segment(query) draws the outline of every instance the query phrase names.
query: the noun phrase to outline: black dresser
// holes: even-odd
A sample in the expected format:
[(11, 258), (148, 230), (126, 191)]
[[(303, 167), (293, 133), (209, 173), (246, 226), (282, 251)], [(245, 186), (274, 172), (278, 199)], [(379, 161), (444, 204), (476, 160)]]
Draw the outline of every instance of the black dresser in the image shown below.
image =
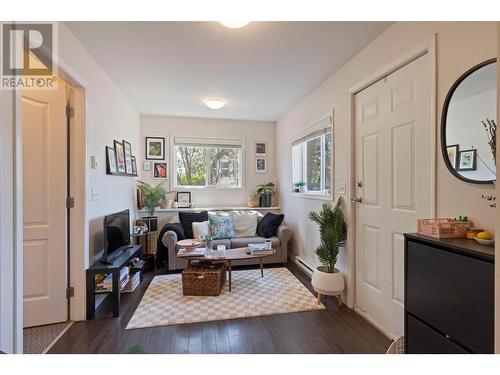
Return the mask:
[(494, 248), (478, 244), (474, 241), (463, 238), (457, 239), (437, 239), (415, 234), (405, 234), (405, 352), (411, 354), (494, 353)]

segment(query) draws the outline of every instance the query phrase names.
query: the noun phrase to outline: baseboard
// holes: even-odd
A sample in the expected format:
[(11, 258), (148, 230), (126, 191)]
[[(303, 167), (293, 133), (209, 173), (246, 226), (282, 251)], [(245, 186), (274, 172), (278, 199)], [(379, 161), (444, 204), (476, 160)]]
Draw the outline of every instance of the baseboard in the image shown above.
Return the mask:
[(391, 340), (395, 340), (396, 336), (393, 335), (384, 328), (374, 321), (358, 307), (354, 307), (354, 311), (364, 318), (364, 319), (372, 325), (378, 330)]

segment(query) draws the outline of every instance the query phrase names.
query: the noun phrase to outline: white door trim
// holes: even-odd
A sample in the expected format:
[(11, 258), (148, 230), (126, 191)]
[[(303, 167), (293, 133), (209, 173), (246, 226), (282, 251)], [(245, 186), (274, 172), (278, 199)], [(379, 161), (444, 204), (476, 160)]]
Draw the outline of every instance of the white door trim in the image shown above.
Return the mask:
[(416, 46), (390, 63), (359, 82), (353, 86), (348, 90), (349, 96), (349, 108), (348, 153), (350, 161), (348, 171), (348, 180), (346, 196), (348, 201), (346, 205), (347, 209), (348, 225), (349, 230), (347, 244), (348, 270), (347, 283), (350, 287), (347, 290), (347, 306), (354, 309), (356, 290), (356, 245), (355, 241), (356, 237), (356, 211), (354, 205), (349, 201), (356, 191), (355, 186), (355, 140), (355, 115), (354, 96), (359, 92), (388, 75), (426, 54), (429, 56), (429, 67), (431, 79), (431, 118), (430, 125), (433, 126), (432, 132), (431, 147), (433, 151), (431, 158), (431, 163), (432, 167), (431, 174), (432, 177), (430, 182), (432, 194), (431, 201), (431, 208), (432, 216), (435, 216), (436, 208), (436, 134), (437, 130), (436, 97), (436, 34), (432, 38)]

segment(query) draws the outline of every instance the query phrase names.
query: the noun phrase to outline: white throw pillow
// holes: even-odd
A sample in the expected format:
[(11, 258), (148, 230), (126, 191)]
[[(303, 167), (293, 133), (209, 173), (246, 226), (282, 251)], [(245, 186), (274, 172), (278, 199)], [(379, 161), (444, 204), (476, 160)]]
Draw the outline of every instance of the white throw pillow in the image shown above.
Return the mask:
[(232, 212), (231, 214), (234, 220), (234, 229), (236, 237), (244, 237), (255, 236), (256, 234), (257, 221), (259, 214), (255, 212)]
[(208, 236), (209, 234), (209, 221), (205, 221), (203, 222), (193, 222), (192, 225), (193, 235), (194, 239), (202, 240)]

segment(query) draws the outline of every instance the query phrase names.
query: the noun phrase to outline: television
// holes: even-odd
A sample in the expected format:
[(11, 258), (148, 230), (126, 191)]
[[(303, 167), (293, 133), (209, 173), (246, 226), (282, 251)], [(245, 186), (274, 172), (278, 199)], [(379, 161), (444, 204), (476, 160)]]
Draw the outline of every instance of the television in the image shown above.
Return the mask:
[(103, 221), (104, 247), (104, 253), (101, 261), (104, 263), (109, 263), (119, 255), (130, 243), (130, 214), (128, 209), (106, 216)]

